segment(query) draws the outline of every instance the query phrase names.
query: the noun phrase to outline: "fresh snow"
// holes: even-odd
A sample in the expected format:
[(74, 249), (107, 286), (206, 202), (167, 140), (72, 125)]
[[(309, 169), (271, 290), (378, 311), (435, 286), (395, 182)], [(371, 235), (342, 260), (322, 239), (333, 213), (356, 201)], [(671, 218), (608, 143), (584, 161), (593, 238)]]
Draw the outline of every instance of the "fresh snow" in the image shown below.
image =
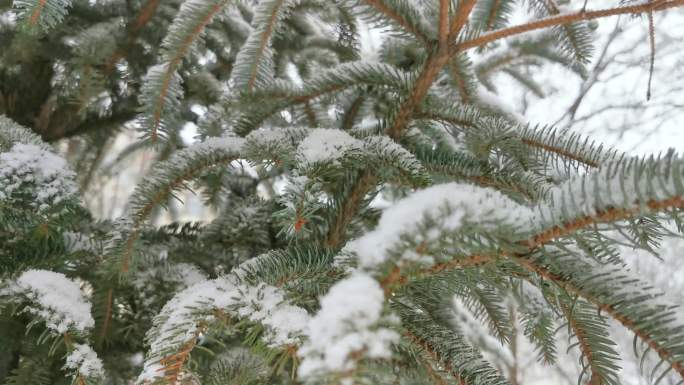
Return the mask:
[(84, 297), (77, 283), (68, 278), (64, 274), (43, 270), (28, 270), (22, 274), (12, 283), (0, 293), (12, 296), (23, 295), (34, 303), (25, 307), (25, 311), (39, 316), (45, 320), (47, 327), (61, 334), (71, 330), (81, 332), (94, 327), (94, 321), (91, 315), (91, 305)]
[[(447, 183), (420, 190), (397, 202), (384, 211), (376, 228), (348, 244), (345, 250), (356, 253), (359, 258), (359, 266), (366, 268), (373, 268), (385, 262), (394, 248), (401, 244), (401, 236), (409, 236), (418, 243), (423, 242), (433, 242), (442, 237), (444, 232), (455, 232), (467, 221), (485, 226), (500, 226), (502, 222), (516, 225), (520, 230), (531, 228), (534, 215), (532, 210), (513, 201), (496, 190), (459, 183)], [(419, 232), (419, 226), (427, 215), (437, 222), (426, 235)], [(414, 260), (418, 258), (411, 253), (404, 252), (400, 258)]]
[(306, 167), (317, 163), (336, 162), (352, 150), (359, 150), (363, 148), (363, 142), (354, 138), (344, 131), (336, 129), (314, 129), (309, 134), (299, 145), (297, 151), (298, 163)]
[(283, 293), (280, 289), (262, 283), (255, 285), (244, 283), (237, 274), (233, 274), (216, 279), (202, 282), (192, 286), (180, 292), (165, 305), (155, 320), (155, 325), (148, 335), (150, 350), (142, 373), (138, 379), (139, 384), (149, 382), (164, 374), (160, 369), (159, 360), (187, 342), (196, 339), (201, 331), (197, 324), (203, 320), (209, 322), (214, 319), (213, 310), (220, 310), (234, 316), (260, 323), (266, 328), (264, 339), (268, 346), (276, 347), (301, 343), (301, 338), (310, 318), (305, 309), (288, 304)]
[(90, 346), (83, 344), (74, 344), (74, 350), (67, 355), (65, 367), (63, 368), (72, 370), (83, 376), (90, 378), (99, 378), (104, 376), (104, 369), (102, 363)]
[(246, 140), (242, 138), (233, 136), (224, 136), (220, 137), (207, 137), (204, 141), (196, 143), (183, 150), (185, 154), (199, 153), (207, 151), (222, 150), (230, 152), (239, 153)]
[(327, 294), (320, 299), (321, 309), (309, 322), (306, 334), (308, 338), (298, 352), (302, 359), (298, 374), (303, 378), (330, 372), (346, 372), (356, 368), (355, 354), (361, 353), (370, 358), (389, 358), (391, 354), (391, 345), (398, 341), (399, 334), (381, 325), (393, 321), (390, 317), (383, 317), (384, 293), (377, 281), (365, 273), (357, 272), (333, 285)]
[(75, 173), (70, 170), (65, 159), (38, 145), (31, 144), (15, 143), (9, 152), (0, 153), (0, 200), (12, 200), (14, 195), (21, 192), (30, 193), (32, 199), (28, 200), (29, 204), (40, 210), (46, 210), (53, 205), (58, 204), (68, 199), (75, 198), (78, 190), (75, 180)]

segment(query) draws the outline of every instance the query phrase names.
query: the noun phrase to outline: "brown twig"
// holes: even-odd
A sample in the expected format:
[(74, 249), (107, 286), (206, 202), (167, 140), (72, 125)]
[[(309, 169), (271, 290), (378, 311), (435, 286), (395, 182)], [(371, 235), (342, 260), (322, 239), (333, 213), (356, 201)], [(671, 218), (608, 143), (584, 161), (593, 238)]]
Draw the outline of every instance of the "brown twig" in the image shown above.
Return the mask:
[(596, 306), (603, 312), (610, 315), (614, 319), (633, 332), (638, 337), (642, 340), (654, 351), (655, 351), (662, 360), (669, 363), (672, 368), (684, 379), (684, 365), (678, 362), (671, 362), (672, 356), (666, 348), (662, 346), (648, 334), (644, 333), (635, 321), (621, 314), (611, 305), (607, 304), (583, 291), (581, 288), (577, 287), (562, 277), (557, 275), (525, 258), (518, 257), (514, 260), (528, 270), (536, 273), (542, 277), (557, 284), (560, 287), (569, 293), (579, 295)]
[(39, 0), (37, 5), (34, 8), (29, 19), (29, 23), (32, 25), (36, 24), (40, 18), (42, 12), (45, 7), (47, 0)]
[(599, 374), (595, 369), (593, 364), (593, 350), (588, 341), (585, 331), (577, 324), (576, 320), (572, 317), (571, 310), (563, 301), (560, 301), (560, 306), (568, 321), (568, 324), (574, 333), (579, 345), (579, 348), (583, 356), (586, 357), (588, 363), (591, 368), (591, 377), (588, 384), (593, 385), (598, 385), (602, 384), (601, 376)]
[(522, 142), (528, 146), (541, 149), (548, 152), (554, 153), (568, 159), (573, 160), (591, 167), (596, 168), (600, 166), (597, 162), (587, 159), (581, 157), (569, 151), (564, 150), (560, 148), (552, 146), (529, 139), (522, 139)]
[(438, 42), (440, 51), (444, 51), (448, 50), (449, 30), (449, 22), (450, 0), (440, 0), (439, 26), (438, 35)]
[[(418, 107), (427, 94), (431, 86), (443, 68), (450, 59), (450, 51), (446, 48), (442, 49), (440, 48), (429, 56), (424, 65), (423, 69), (414, 83), (412, 90), (408, 97), (400, 107), (393, 120), (392, 125), (388, 128), (387, 133), (393, 139), (398, 140), (402, 135), (413, 113)], [(466, 0), (463, 4), (457, 11), (453, 21), (451, 22), (449, 35), (451, 39), (460, 32), (467, 22), (469, 16), (476, 2), (475, 0)]]

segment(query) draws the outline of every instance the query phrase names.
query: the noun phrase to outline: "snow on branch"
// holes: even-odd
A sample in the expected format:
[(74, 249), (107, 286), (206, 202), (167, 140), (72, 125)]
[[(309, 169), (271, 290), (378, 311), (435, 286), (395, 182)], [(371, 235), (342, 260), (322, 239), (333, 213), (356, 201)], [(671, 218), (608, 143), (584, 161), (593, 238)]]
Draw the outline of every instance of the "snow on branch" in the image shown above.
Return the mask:
[[(517, 203), (495, 190), (457, 183), (447, 183), (420, 190), (399, 201), (384, 211), (376, 228), (348, 244), (346, 250), (357, 254), (359, 258), (359, 265), (365, 268), (376, 268), (394, 256), (399, 260), (433, 263), (432, 259), (418, 253), (406, 244), (424, 244), (438, 241), (445, 233), (456, 232), (468, 223), (475, 223), (488, 229), (495, 229), (505, 223), (514, 224), (521, 229), (530, 228), (535, 217), (532, 210)], [(425, 221), (432, 221), (428, 229), (421, 225)]]
[(27, 128), (16, 123), (4, 115), (0, 115), (0, 151), (7, 151), (16, 143), (30, 144), (38, 146), (45, 150), (49, 150), (50, 146), (45, 143), (40, 137)]
[(530, 246), (540, 245), (566, 234), (574, 232), (596, 223), (612, 223), (645, 214), (684, 206), (684, 162), (673, 151), (661, 157), (630, 158), (612, 162), (591, 173), (574, 177), (552, 190), (548, 204), (539, 205), (540, 231), (534, 238), (528, 242)]
[(0, 201), (23, 202), (41, 211), (45, 211), (59, 204), (76, 198), (78, 190), (75, 180), (75, 173), (69, 169), (66, 160), (41, 146), (34, 144), (15, 143), (9, 151), (0, 153)]
[(318, 163), (326, 163), (330, 162), (335, 163), (345, 156), (354, 151), (360, 151), (364, 144), (359, 140), (354, 138), (344, 131), (336, 129), (314, 129), (309, 134), (299, 145), (297, 149), (297, 159), (299, 164), (306, 168), (314, 165)]
[[(387, 326), (397, 322), (394, 318), (384, 315), (384, 293), (378, 282), (366, 273), (357, 272), (335, 284), (320, 300), (321, 309), (310, 321), (306, 330), (307, 340), (299, 351), (302, 361), (298, 371), (299, 377), (306, 378), (331, 373), (342, 373), (347, 375), (355, 369), (358, 361), (361, 357), (376, 358), (391, 358), (391, 345), (398, 342), (399, 335)], [(352, 383), (348, 377), (343, 383)]]
[[(306, 138), (298, 144), (295, 159), (301, 171), (306, 174), (313, 173), (320, 168), (328, 166), (350, 168), (360, 164), (372, 164), (376, 166), (375, 174), (391, 179), (398, 180), (412, 186), (426, 186), (431, 182), (430, 177), (416, 157), (397, 142), (385, 136), (370, 136), (363, 139), (354, 138), (346, 132), (338, 129), (319, 129), (312, 130)], [(360, 162), (363, 158), (364, 162)]]
[(44, 320), (48, 328), (59, 334), (63, 334), (69, 331), (83, 334), (93, 327), (94, 323), (91, 313), (91, 305), (83, 295), (78, 284), (60, 273), (44, 270), (29, 270), (23, 273), (6, 287), (0, 290), (0, 298), (9, 296), (8, 300), (14, 302), (28, 301), (22, 311), (38, 316)]
[(213, 280), (205, 281), (192, 286), (180, 292), (166, 304), (155, 320), (153, 328), (149, 331), (147, 337), (150, 348), (143, 372), (138, 379), (138, 383), (148, 383), (162, 377), (175, 381), (182, 370), (185, 360), (196, 343), (199, 336), (209, 324), (222, 315), (258, 322), (265, 327), (264, 342), (270, 347), (275, 348), (299, 344), (309, 321), (309, 316), (306, 310), (288, 303), (283, 292), (278, 288), (261, 283), (254, 285), (246, 284), (236, 273)]
[(102, 378), (105, 374), (102, 361), (99, 359), (96, 353), (89, 345), (81, 344), (74, 344), (72, 348), (73, 349), (67, 356), (64, 368), (77, 374), (74, 375), (90, 378)]

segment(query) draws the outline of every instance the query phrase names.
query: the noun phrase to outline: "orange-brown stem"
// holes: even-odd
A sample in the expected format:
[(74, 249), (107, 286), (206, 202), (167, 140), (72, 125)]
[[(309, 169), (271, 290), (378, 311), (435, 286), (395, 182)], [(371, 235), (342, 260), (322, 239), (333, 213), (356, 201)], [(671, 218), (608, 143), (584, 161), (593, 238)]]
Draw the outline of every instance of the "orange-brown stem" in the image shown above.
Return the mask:
[(43, 10), (45, 7), (47, 0), (39, 0), (38, 4), (35, 7), (29, 19), (29, 23), (32, 25), (36, 25), (39, 20)]
[(571, 152), (565, 150), (529, 139), (522, 139), (523, 143), (531, 147), (538, 148), (548, 152), (554, 153), (566, 158), (582, 163), (590, 167), (596, 168), (600, 166), (597, 162), (587, 159), (585, 159)]
[(448, 50), (449, 30), (449, 22), (450, 0), (440, 0), (439, 26), (438, 35), (439, 50), (444, 51)]

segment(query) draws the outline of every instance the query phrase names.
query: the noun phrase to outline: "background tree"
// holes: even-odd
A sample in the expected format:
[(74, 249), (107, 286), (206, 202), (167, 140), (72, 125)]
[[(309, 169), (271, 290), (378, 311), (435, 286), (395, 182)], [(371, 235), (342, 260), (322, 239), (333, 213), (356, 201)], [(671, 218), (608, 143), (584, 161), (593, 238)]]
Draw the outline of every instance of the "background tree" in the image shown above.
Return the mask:
[[(505, 74), (531, 93), (541, 92), (535, 68), (552, 62), (585, 79), (580, 93), (594, 83), (587, 67), (593, 51), (595, 20), (612, 16), (645, 14), (650, 43), (654, 47), (654, 14), (684, 5), (683, 0), (661, 0), (611, 5), (601, 9), (546, 0), (508, 1), (465, 0), (241, 1), (217, 0), (157, 1), (0, 0), (0, 261), (0, 377), (6, 384), (171, 383), (236, 384), (284, 383), (519, 384), (525, 345), (550, 372), (564, 369), (563, 338), (579, 364), (579, 383), (620, 384), (619, 349), (611, 339), (610, 321), (632, 334), (645, 378), (676, 383), (684, 377), (684, 325), (680, 310), (642, 278), (629, 271), (621, 253), (632, 248), (656, 253), (664, 237), (680, 237), (684, 162), (673, 151), (657, 157), (633, 158), (563, 128), (531, 125), (496, 96), (498, 74)], [(116, 172), (127, 158), (145, 150), (154, 164), (130, 196), (124, 213), (114, 221), (96, 220), (81, 199), (98, 173)], [(154, 226), (154, 218), (192, 183), (212, 213), (201, 221)], [(360, 30), (369, 26), (386, 31), (381, 50), (370, 58), (360, 54)], [(111, 158), (121, 131), (138, 130), (140, 138)], [(44, 142), (68, 138), (69, 164)], [(199, 141), (187, 147), (180, 133), (196, 125)], [(562, 121), (571, 126), (575, 120), (574, 103)]]

